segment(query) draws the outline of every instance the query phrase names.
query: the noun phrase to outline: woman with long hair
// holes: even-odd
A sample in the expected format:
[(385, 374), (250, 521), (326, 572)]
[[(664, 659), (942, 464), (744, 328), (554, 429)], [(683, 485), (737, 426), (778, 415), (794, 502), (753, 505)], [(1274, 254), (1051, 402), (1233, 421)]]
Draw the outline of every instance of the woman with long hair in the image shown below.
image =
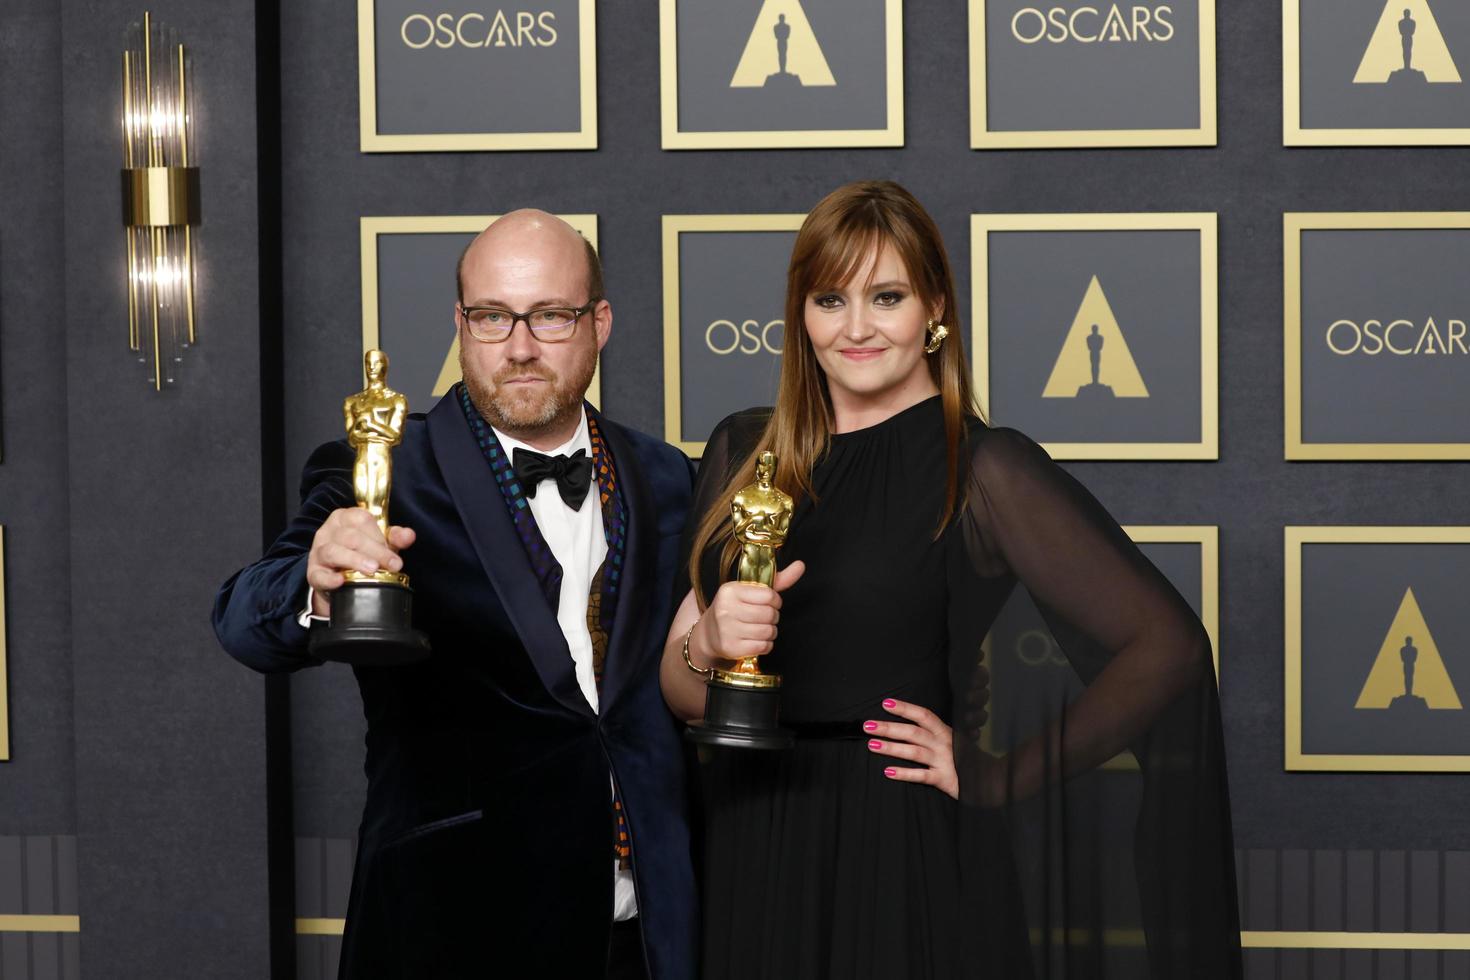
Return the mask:
[[(784, 354), (775, 409), (742, 411), (720, 423), (707, 444), (683, 546), (689, 585), (669, 633), (660, 675), (667, 703), (685, 721), (705, 712), (703, 671), (749, 656), (781, 676), (781, 722), (798, 736), (786, 753), (717, 748), (702, 752), (705, 978), (976, 977), (1238, 977), (1240, 953), (1221, 732), (1209, 639), (1190, 607), (1093, 498), (1025, 435), (985, 425), (970, 386), (951, 269), (938, 228), (915, 198), (892, 182), (859, 182), (834, 190), (811, 211), (797, 236), (788, 273)], [(767, 449), (779, 460), (773, 483), (796, 501), (773, 587), (729, 581), (739, 553), (730, 518), (731, 496), (754, 480), (757, 456)], [(1018, 582), (1043, 614), (1070, 667), (1053, 686), (991, 683), (984, 640)]]

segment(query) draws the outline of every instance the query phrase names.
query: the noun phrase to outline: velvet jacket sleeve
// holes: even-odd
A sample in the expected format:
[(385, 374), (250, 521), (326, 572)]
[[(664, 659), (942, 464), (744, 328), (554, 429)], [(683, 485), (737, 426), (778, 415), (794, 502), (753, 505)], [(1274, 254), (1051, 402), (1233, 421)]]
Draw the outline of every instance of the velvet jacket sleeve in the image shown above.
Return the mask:
[(243, 664), (261, 672), (291, 671), (318, 663), (307, 654), (307, 632), (296, 620), (307, 598), (306, 561), (316, 531), (334, 509), (355, 506), (350, 470), (355, 456), (344, 440), (320, 446), (307, 461), (301, 484), (301, 506), (289, 525), (260, 559), (236, 573), (223, 584), (215, 600), (212, 617), (215, 632), (224, 649)]

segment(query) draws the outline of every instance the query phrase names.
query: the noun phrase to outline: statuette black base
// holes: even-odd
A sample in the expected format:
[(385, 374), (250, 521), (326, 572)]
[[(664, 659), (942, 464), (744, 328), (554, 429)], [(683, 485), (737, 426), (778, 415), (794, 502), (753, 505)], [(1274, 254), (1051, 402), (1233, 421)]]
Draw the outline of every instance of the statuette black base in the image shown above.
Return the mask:
[(685, 734), (691, 740), (699, 744), (735, 748), (781, 750), (793, 748), (795, 741), (794, 733), (778, 726), (779, 706), (779, 687), (752, 688), (725, 684), (712, 681), (707, 684), (706, 714), (702, 721), (691, 723)]
[(309, 651), (316, 659), (345, 663), (356, 666), (384, 666), (410, 664), (425, 659), (431, 652), (427, 635), (412, 628), (412, 591), (405, 585), (371, 581), (349, 581), (330, 595), (331, 623), (314, 625), (309, 638)]

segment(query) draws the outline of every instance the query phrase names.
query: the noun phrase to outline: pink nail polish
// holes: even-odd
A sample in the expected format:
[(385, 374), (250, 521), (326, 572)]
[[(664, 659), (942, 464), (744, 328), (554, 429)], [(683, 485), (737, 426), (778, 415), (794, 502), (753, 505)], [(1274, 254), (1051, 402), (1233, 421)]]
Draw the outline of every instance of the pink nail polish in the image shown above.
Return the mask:
[(868, 747), (872, 750), (879, 750), (883, 748), (883, 743), (878, 740), (869, 740)]
[(890, 709), (895, 706), (896, 703), (894, 699), (889, 698), (882, 701), (882, 706), (886, 709)]
[(874, 721), (866, 721), (863, 725), (864, 730), (869, 732), (876, 731), (878, 724)]
[(894, 767), (889, 767), (884, 769), (884, 773), (886, 777), (892, 778), (896, 775), (896, 771)]

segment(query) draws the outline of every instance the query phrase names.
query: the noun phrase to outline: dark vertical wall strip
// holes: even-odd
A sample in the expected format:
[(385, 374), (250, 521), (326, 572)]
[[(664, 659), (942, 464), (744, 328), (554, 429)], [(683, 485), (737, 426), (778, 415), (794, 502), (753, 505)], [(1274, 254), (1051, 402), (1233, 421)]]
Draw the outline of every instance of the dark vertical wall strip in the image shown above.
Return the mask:
[(143, 13), (140, 4), (67, 0), (61, 2), (65, 287), (37, 308), (54, 308), (64, 298), (66, 392), (33, 409), (66, 417), (68, 483), (51, 491), (69, 501), (75, 759), (83, 970), (92, 977), (268, 976), (266, 802), (263, 682), (220, 652), (207, 617), (217, 584), (260, 549), (262, 501), (254, 0), (165, 0), (149, 6), (156, 19), (178, 29), (193, 54), (196, 146), (203, 181), (198, 290), (199, 345), (185, 358), (177, 391), (155, 394), (126, 350), (125, 261), (118, 190), (121, 45), (126, 24)]
[[(0, 436), (0, 525), (4, 525), (6, 619), (11, 762), (0, 764), (0, 835), (74, 834), (76, 826), (72, 740), (70, 557), (67, 549), (68, 501), (64, 490), (68, 478), (65, 356), (70, 337), (64, 307), (62, 203), (61, 17), (52, 0), (6, 2), (0, 34), (0, 180), (5, 202), (0, 222)], [(20, 908), (0, 908), (0, 913), (20, 912)]]
[[(260, 377), (261, 494), (263, 545), (268, 545), (285, 526), (284, 418), (282, 383), (282, 336), (283, 324), (281, 210), (281, 85), (279, 0), (257, 0), (255, 22), (260, 323), (259, 327)], [(270, 968), (272, 980), (291, 980), (296, 974), (295, 903), (290, 708), (290, 679), (283, 676), (265, 677), (265, 723), (267, 838), (269, 865), (269, 900)]]

